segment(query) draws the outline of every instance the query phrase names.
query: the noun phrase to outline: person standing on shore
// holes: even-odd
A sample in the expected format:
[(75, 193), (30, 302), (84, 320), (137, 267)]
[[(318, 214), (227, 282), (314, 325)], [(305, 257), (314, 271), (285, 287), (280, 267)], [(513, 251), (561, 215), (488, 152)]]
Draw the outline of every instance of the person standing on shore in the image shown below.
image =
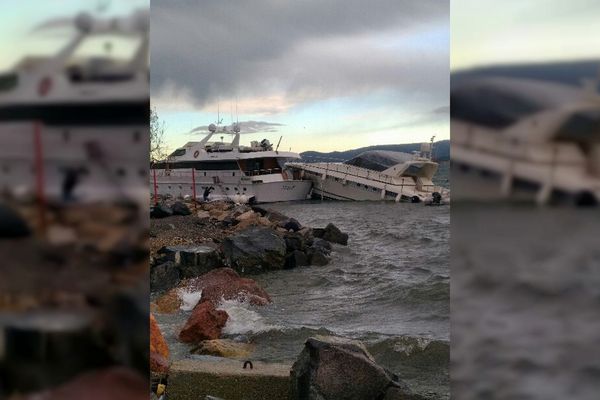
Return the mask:
[(210, 193), (214, 190), (214, 187), (210, 186), (212, 187), (207, 187), (204, 191), (203, 196), (203, 200), (204, 202), (208, 202), (209, 197)]

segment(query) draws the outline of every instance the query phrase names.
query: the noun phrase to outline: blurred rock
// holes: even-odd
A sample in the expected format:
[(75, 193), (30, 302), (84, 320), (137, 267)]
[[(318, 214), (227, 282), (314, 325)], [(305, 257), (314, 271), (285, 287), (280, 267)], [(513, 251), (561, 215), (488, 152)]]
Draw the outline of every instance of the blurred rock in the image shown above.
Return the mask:
[(198, 343), (204, 340), (219, 339), (222, 330), (226, 323), (229, 315), (224, 311), (215, 309), (215, 306), (209, 301), (200, 303), (193, 309), (192, 314), (179, 334), (179, 339), (186, 343)]
[(112, 367), (105, 369), (83, 373), (72, 380), (56, 388), (22, 397), (25, 400), (138, 400), (144, 400), (148, 399), (148, 379), (133, 371), (124, 367)]
[(78, 239), (76, 232), (73, 228), (71, 228), (59, 225), (51, 225), (47, 230), (46, 234), (46, 238), (49, 243), (56, 246), (64, 246), (73, 245)]
[[(328, 336), (310, 338), (305, 342), (305, 347), (292, 367), (291, 373), (292, 383), (292, 399), (332, 400), (343, 399), (351, 400), (378, 399), (386, 398), (393, 399), (416, 399), (420, 398), (409, 391), (405, 384), (400, 383), (397, 376), (377, 364), (362, 343), (352, 340)], [(404, 397), (396, 397), (397, 393)]]
[(284, 240), (274, 230), (264, 227), (251, 227), (225, 239), (223, 245), (223, 249), (226, 260), (230, 266), (238, 271), (248, 273), (257, 273), (269, 270), (277, 270), (283, 268), (285, 263), (286, 245)]

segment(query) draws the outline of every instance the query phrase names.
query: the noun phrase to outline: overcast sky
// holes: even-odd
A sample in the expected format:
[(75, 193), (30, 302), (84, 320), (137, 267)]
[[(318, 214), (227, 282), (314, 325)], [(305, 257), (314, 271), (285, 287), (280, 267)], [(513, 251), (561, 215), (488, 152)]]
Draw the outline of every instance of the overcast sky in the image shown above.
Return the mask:
[(537, 62), (600, 58), (600, 37), (598, 30), (600, 19), (600, 0), (501, 0), (452, 0), (452, 69), (456, 70), (485, 65)]
[(201, 128), (217, 120), (217, 108), (226, 125), (239, 118), (243, 132), (256, 132), (242, 138), (243, 143), (268, 137), (274, 143), (283, 135), (282, 148), (300, 152), (306, 150), (341, 150), (376, 144), (428, 141), (433, 134), (439, 139), (449, 138), (448, 113), (449, 60), (449, 3), (442, 0), (349, 0), (280, 2), (275, 0), (233, 1), (171, 0), (153, 0), (151, 10), (151, 79), (152, 103), (166, 127), (169, 143), (173, 149), (191, 140), (200, 140), (205, 131)]

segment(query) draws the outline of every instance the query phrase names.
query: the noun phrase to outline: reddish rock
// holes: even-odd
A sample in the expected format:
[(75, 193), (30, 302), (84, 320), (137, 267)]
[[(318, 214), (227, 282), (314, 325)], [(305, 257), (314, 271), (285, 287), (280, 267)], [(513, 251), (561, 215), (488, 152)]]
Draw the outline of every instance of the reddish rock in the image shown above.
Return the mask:
[(113, 367), (111, 368), (84, 373), (76, 377), (72, 380), (56, 388), (26, 396), (23, 400), (79, 400), (83, 399), (90, 400), (148, 400), (148, 380), (132, 370), (124, 367)]
[(220, 268), (211, 271), (199, 277), (186, 282), (186, 288), (191, 289), (195, 291), (202, 290), (201, 302), (210, 302), (216, 306), (222, 299), (229, 300), (238, 300), (242, 301), (246, 300), (255, 305), (264, 305), (270, 303), (271, 299), (267, 292), (263, 289), (252, 279), (242, 278), (232, 268)]
[(155, 352), (150, 352), (150, 369), (152, 373), (167, 374), (169, 371), (170, 366), (168, 359)]
[(220, 310), (216, 310), (212, 302), (201, 302), (193, 309), (192, 314), (179, 334), (179, 339), (184, 342), (189, 343), (198, 343), (204, 340), (211, 340), (219, 338), (222, 330), (226, 323), (229, 315), (224, 311)]
[(150, 313), (150, 371), (166, 373), (169, 365), (168, 361), (169, 355), (169, 351), (168, 346), (153, 315)]

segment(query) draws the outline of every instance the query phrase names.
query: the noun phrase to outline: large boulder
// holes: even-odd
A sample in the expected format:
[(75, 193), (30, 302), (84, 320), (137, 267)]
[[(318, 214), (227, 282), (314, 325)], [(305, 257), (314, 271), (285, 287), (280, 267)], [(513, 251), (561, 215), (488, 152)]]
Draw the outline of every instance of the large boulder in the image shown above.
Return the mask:
[(192, 314), (179, 334), (179, 338), (182, 342), (189, 343), (198, 343), (204, 340), (211, 340), (219, 338), (222, 330), (226, 323), (229, 315), (224, 311), (220, 310), (216, 310), (212, 302), (201, 302), (193, 309)]
[(330, 243), (324, 240), (319, 238), (315, 238), (312, 245), (308, 249), (307, 247), (306, 253), (309, 260), (309, 265), (323, 266), (328, 264), (330, 260), (330, 255), (332, 247)]
[(324, 228), (317, 228), (313, 229), (313, 235), (317, 238), (321, 238), (330, 242), (345, 245), (347, 245), (348, 239), (348, 234), (341, 232), (334, 224), (330, 223)]
[(152, 292), (158, 292), (167, 290), (176, 286), (179, 282), (181, 278), (179, 267), (172, 261), (166, 261), (168, 262), (152, 267), (151, 266), (150, 277), (150, 287)]
[(150, 314), (150, 368), (152, 372), (164, 373), (168, 373), (168, 367), (169, 351), (168, 346), (161, 332), (157, 322), (152, 314)]
[(173, 215), (177, 215), (186, 216), (191, 214), (191, 212), (188, 206), (184, 203), (180, 201), (176, 201), (178, 202), (173, 203), (171, 207), (173, 214)]
[(165, 246), (157, 252), (162, 255), (161, 261), (171, 261), (177, 264), (180, 272), (181, 279), (196, 277), (215, 268), (222, 266), (222, 261), (218, 251), (214, 247), (203, 245), (180, 245), (176, 246)]
[(230, 266), (238, 271), (246, 273), (257, 273), (269, 270), (276, 270), (281, 269), (285, 266), (286, 244), (282, 237), (277, 234), (274, 230), (264, 227), (251, 227), (225, 239), (223, 243), (223, 251), (227, 262)]
[(270, 303), (271, 299), (267, 292), (263, 289), (252, 279), (240, 277), (232, 268), (220, 268), (193, 279), (187, 280), (184, 284), (187, 291), (202, 291), (201, 302), (208, 301), (216, 305), (223, 299), (228, 300), (232, 300), (247, 301), (254, 305), (264, 305)]
[(10, 208), (0, 203), (0, 238), (22, 238), (31, 235), (31, 231), (24, 219), (16, 212)]
[(312, 337), (307, 340), (304, 348), (291, 370), (292, 386), (291, 390), (293, 399), (324, 400), (376, 400), (384, 398), (395, 399), (419, 399), (404, 384), (400, 382), (397, 376), (376, 363), (371, 355), (361, 343), (353, 340), (334, 337)]

